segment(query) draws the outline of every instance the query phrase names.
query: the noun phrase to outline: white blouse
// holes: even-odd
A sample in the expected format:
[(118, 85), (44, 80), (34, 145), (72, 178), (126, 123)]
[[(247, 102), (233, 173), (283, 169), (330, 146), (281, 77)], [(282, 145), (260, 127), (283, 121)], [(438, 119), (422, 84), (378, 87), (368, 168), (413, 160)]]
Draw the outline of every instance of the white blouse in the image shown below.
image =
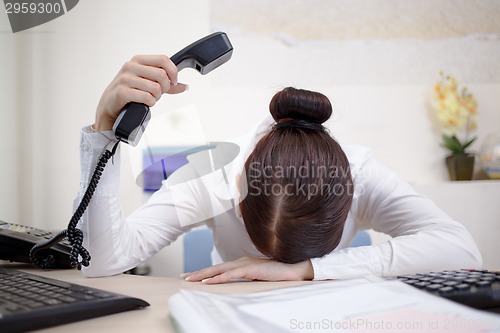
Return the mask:
[[(246, 159), (260, 138), (267, 133), (273, 124), (272, 118), (267, 116), (248, 136), (229, 145), (217, 158), (226, 161), (223, 167), (215, 167), (213, 172), (207, 172), (207, 151), (196, 153), (188, 157), (189, 163), (177, 171), (163, 183), (162, 187), (152, 195), (148, 202), (128, 216), (123, 216), (119, 199), (119, 181), (120, 157), (119, 148), (112, 161), (108, 162), (88, 209), (79, 224), (84, 234), (84, 245), (89, 251), (92, 257), (90, 266), (82, 269), (86, 276), (103, 276), (117, 274), (137, 266), (177, 239), (179, 235), (201, 224), (206, 224), (213, 232), (215, 248), (223, 261), (230, 261), (245, 256), (263, 256), (255, 247), (249, 237), (238, 209), (238, 203), (242, 196), (236, 189), (236, 184)], [(315, 280), (351, 278), (365, 276), (390, 276), (447, 269), (480, 268), (482, 264), (482, 257), (473, 239), (465, 227), (452, 219), (427, 198), (417, 193), (405, 182), (375, 160), (369, 149), (357, 146), (342, 146), (349, 159), (354, 183), (354, 197), (340, 243), (335, 250), (321, 258), (311, 258)], [(93, 132), (88, 126), (81, 131), (81, 190), (75, 201), (75, 207), (79, 203), (100, 155), (116, 141), (112, 132)], [(348, 247), (356, 232), (362, 229), (371, 229), (393, 236), (390, 240), (384, 243), (352, 248)], [(209, 159), (218, 154), (216, 148)]]

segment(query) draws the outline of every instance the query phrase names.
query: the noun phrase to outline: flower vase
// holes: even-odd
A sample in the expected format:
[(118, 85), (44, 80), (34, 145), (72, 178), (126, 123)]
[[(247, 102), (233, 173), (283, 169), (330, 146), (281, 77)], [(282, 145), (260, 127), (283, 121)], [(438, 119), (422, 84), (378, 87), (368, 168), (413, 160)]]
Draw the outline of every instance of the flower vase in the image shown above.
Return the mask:
[(445, 161), (448, 169), (450, 180), (454, 181), (465, 180), (471, 180), (473, 175), (475, 156), (472, 154), (454, 154), (447, 157)]

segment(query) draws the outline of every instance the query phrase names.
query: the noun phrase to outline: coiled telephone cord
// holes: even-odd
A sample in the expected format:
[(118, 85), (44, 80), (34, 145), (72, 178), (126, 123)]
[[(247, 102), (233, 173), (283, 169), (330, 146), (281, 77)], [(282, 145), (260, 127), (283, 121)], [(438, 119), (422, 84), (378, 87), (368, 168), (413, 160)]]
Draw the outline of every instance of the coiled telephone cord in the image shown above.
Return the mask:
[(30, 260), (36, 265), (44, 269), (50, 268), (54, 265), (55, 261), (52, 255), (44, 256), (40, 252), (49, 248), (66, 237), (71, 244), (70, 262), (72, 267), (76, 267), (81, 271), (82, 265), (86, 267), (90, 264), (91, 257), (88, 251), (83, 245), (83, 234), (81, 230), (76, 227), (87, 208), (96, 189), (105, 167), (110, 158), (115, 155), (119, 141), (114, 144), (110, 152), (108, 149), (100, 156), (95, 169), (80, 203), (74, 213), (68, 224), (68, 227), (47, 241), (36, 244), (30, 251)]

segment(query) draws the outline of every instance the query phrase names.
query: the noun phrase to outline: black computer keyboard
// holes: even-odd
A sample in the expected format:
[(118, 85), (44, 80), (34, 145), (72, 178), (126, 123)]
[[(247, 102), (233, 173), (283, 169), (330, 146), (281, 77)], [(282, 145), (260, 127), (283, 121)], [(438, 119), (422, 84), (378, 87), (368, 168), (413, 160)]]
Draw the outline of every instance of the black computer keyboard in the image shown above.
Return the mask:
[(465, 305), (478, 309), (489, 311), (495, 313), (500, 313), (500, 272), (485, 270), (463, 269), (465, 270), (453, 270), (412, 275), (398, 276), (397, 279), (415, 287)]
[(105, 291), (31, 274), (8, 268), (0, 268), (0, 332), (24, 332), (97, 317), (149, 306), (147, 302), (139, 299)]

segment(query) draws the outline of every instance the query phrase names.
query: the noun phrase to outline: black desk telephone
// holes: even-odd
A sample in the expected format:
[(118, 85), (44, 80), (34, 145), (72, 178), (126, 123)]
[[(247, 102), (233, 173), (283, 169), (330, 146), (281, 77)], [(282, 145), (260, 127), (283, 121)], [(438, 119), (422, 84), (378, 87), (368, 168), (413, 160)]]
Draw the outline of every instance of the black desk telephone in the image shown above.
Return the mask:
[[(27, 226), (8, 223), (0, 220), (0, 259), (5, 260), (18, 262), (31, 263), (30, 256), (30, 251), (36, 244), (50, 240), (55, 236), (53, 233)], [(71, 244), (67, 239), (63, 239), (46, 250), (45, 255), (52, 256), (54, 264), (50, 267), (61, 268), (72, 268), (70, 258), (71, 248)]]
[[(82, 230), (75, 228), (88, 206), (107, 162), (115, 153), (118, 143), (110, 150), (106, 150), (101, 156), (87, 188), (79, 205), (69, 223), (68, 228), (55, 235), (49, 232), (31, 227), (7, 223), (0, 220), (0, 259), (14, 261), (33, 263), (43, 268), (55, 267), (62, 268), (71, 268), (76, 266), (81, 270), (81, 265), (88, 266), (90, 262), (90, 256), (87, 250), (82, 246), (83, 238)], [(232, 57), (233, 48), (226, 34), (222, 32), (215, 32), (191, 44), (175, 54), (170, 58), (180, 71), (185, 68), (193, 68), (203, 75), (208, 73), (228, 61)], [(116, 138), (120, 141), (136, 146), (140, 139), (150, 118), (149, 107), (144, 104), (132, 102), (124, 106), (113, 127)]]

